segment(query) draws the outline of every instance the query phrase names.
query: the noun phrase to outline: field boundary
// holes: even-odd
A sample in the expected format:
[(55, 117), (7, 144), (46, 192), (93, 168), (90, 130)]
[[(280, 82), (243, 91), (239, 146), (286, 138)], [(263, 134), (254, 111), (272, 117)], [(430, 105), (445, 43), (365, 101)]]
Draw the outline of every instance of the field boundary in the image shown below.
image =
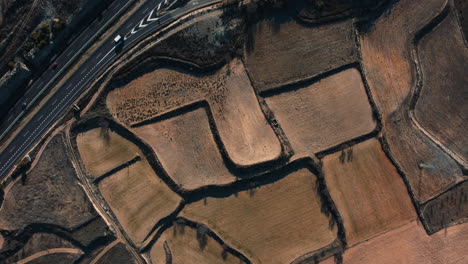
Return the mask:
[(425, 128), (418, 120), (414, 112), (423, 87), (423, 72), (420, 63), (420, 56), (418, 48), (418, 45), (421, 40), (435, 28), (441, 24), (449, 15), (453, 10), (450, 4), (447, 4), (442, 11), (442, 12), (435, 17), (425, 26), (418, 31), (411, 43), (411, 53), (416, 71), (416, 83), (413, 85), (411, 90), (412, 94), (409, 105), (409, 109), (408, 113), (411, 121), (419, 130), (437, 146), (455, 161), (459, 164), (464, 174), (468, 174), (468, 165), (466, 160), (457, 153), (454, 152), (448, 147), (440, 139)]

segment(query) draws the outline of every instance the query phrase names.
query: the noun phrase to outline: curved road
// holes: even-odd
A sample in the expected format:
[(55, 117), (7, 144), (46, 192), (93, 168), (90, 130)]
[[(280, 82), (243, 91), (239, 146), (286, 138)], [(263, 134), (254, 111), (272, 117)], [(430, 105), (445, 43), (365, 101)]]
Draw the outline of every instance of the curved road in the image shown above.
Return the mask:
[[(0, 179), (8, 173), (30, 148), (60, 118), (79, 96), (83, 92), (88, 88), (88, 84), (104, 69), (117, 59), (120, 55), (151, 34), (168, 24), (188, 13), (200, 8), (220, 2), (222, 0), (204, 0), (192, 1), (183, 7), (170, 12), (158, 17), (157, 12), (158, 7), (162, 9), (165, 0), (149, 0), (136, 12), (110, 37), (91, 55), (65, 83), (39, 110), (35, 115), (16, 136), (0, 155)], [(117, 54), (114, 49), (113, 37), (118, 34), (125, 36), (125, 42), (123, 50)], [(67, 56), (72, 57), (65, 51), (59, 58), (59, 65), (65, 64), (72, 59), (67, 60)], [(69, 46), (75, 46), (88, 40), (83, 36), (84, 32)], [(114, 6), (122, 2), (127, 2), (118, 0), (109, 8), (118, 9)], [(38, 87), (43, 87), (48, 80), (44, 80), (43, 83), (36, 82)]]

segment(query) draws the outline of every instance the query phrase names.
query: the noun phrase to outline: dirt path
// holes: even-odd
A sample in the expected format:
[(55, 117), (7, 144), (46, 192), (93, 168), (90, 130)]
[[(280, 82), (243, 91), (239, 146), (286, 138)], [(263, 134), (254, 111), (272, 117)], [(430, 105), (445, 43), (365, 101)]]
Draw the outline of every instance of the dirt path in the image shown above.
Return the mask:
[(120, 242), (118, 239), (111, 243), (102, 250), (90, 263), (91, 264), (96, 264), (104, 254), (105, 254), (112, 248)]
[[(411, 102), (409, 108), (409, 116), (412, 123), (428, 138), (441, 149), (462, 166), (464, 170), (468, 170), (468, 164), (466, 160), (460, 155), (455, 151), (453, 151), (437, 136), (432, 133), (421, 124), (417, 118), (415, 113), (416, 105), (420, 96), (421, 90), (423, 87), (423, 74), (424, 74), (422, 65), (421, 64), (421, 57), (419, 49), (418, 51), (418, 46), (421, 40), (430, 33), (432, 33), (436, 27), (442, 24), (445, 20), (449, 19), (450, 13), (455, 11), (450, 11), (450, 3), (447, 3), (444, 9), (440, 13), (440, 14), (433, 18), (430, 23), (419, 30), (418, 32), (424, 31), (429, 25), (433, 29), (428, 32), (425, 32), (424, 35), (417, 38), (412, 46), (412, 51), (415, 67), (416, 65), (416, 83), (412, 89), (412, 97)], [(463, 33), (459, 31), (460, 35)], [(419, 34), (417, 32), (416, 36)], [(435, 23), (432, 25), (430, 24)]]
[(36, 253), (17, 262), (17, 264), (24, 264), (43, 256), (51, 254), (62, 253), (75, 254), (79, 254), (83, 253), (80, 249), (70, 248), (53, 248), (55, 249), (44, 250), (46, 251), (41, 251)]

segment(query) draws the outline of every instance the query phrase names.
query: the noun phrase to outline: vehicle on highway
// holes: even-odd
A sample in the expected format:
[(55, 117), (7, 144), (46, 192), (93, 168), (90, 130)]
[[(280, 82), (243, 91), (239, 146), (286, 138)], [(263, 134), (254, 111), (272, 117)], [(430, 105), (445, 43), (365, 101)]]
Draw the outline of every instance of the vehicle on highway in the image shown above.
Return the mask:
[(123, 47), (124, 43), (124, 39), (121, 34), (117, 35), (114, 39), (114, 44), (116, 52), (120, 51)]
[(51, 66), (53, 70), (54, 69), (55, 70), (57, 68), (58, 64), (58, 62), (53, 62)]

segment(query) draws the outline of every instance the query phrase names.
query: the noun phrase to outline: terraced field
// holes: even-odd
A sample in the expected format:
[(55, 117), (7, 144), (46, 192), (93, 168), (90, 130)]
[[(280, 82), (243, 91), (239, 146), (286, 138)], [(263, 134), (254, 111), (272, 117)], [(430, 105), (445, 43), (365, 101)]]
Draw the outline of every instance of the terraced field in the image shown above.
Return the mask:
[(423, 0), (377, 1), (375, 8), (366, 1), (313, 1), (293, 0), (282, 6), (245, 1), (231, 5), (230, 1), (195, 12), (170, 25), (127, 52), (97, 80), (77, 103), (82, 110), (67, 114), (0, 185), (0, 263), (148, 264), (181, 263), (259, 264), (358, 263), (467, 263), (468, 223), (468, 185), (466, 155), (466, 41), (461, 25), (465, 25), (458, 0)]
[(386, 156), (377, 140), (371, 139), (351, 147), (327, 156), (323, 160), (324, 175), (332, 197), (343, 219), (348, 245), (352, 246), (379, 234), (384, 230), (391, 230), (416, 219), (415, 211), (403, 181), (392, 164)]
[[(221, 198), (208, 198), (203, 201), (199, 201), (189, 205), (181, 211), (181, 216), (193, 221), (199, 222), (211, 229), (217, 234), (229, 245), (233, 246), (255, 263), (289, 263), (302, 256), (330, 245), (337, 237), (337, 231), (336, 226), (330, 227), (329, 222), (335, 221), (321, 211), (324, 206), (320, 196), (317, 192), (318, 187), (317, 178), (308, 168), (300, 167), (295, 167), (285, 172), (276, 172), (281, 179), (274, 183), (261, 186), (255, 189), (243, 191)], [(273, 256), (271, 252), (277, 252)]]
[(309, 85), (288, 91), (265, 98), (267, 104), (271, 109), (289, 139), (296, 154), (300, 156), (314, 154), (331, 148), (365, 134), (371, 133), (376, 127), (376, 123), (373, 117), (371, 106), (367, 98), (360, 74), (356, 69), (352, 68), (322, 79)]

